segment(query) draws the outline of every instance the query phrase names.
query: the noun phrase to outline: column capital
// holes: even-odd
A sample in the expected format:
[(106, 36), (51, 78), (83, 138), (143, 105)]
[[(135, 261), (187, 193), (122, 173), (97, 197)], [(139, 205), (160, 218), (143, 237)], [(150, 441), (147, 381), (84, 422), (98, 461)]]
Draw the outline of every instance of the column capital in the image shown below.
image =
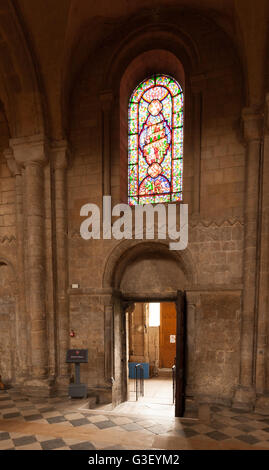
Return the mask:
[(26, 166), (33, 163), (41, 165), (45, 165), (48, 160), (48, 141), (46, 137), (42, 134), (39, 134), (31, 136), (10, 139), (10, 147), (12, 148), (14, 157), (16, 161), (19, 166)]
[(243, 133), (244, 139), (248, 142), (257, 140), (261, 139), (263, 127), (263, 120), (264, 116), (260, 108), (261, 107), (256, 107), (247, 107), (243, 108), (241, 116), (243, 125)]
[(10, 148), (4, 149), (3, 154), (5, 158), (9, 169), (13, 177), (21, 174), (21, 172), (19, 166), (16, 161), (14, 157), (12, 148), (8, 147)]
[(102, 109), (104, 111), (108, 111), (112, 108), (111, 107), (113, 100), (113, 94), (111, 90), (105, 90), (101, 91), (99, 96), (100, 98)]
[(200, 302), (200, 294), (199, 292), (195, 292), (186, 290), (186, 294), (187, 302), (188, 306), (192, 306), (196, 307)]
[(54, 169), (65, 169), (67, 168), (70, 161), (70, 152), (71, 154), (70, 146), (67, 140), (61, 140), (57, 141), (53, 141), (50, 146), (51, 159)]

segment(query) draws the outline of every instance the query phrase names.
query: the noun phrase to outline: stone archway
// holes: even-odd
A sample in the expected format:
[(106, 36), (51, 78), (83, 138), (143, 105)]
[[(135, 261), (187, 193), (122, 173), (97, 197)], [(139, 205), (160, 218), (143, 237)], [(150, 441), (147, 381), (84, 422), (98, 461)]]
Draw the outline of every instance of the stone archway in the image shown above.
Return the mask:
[(112, 402), (116, 405), (127, 399), (127, 376), (125, 372), (127, 365), (125, 319), (125, 312), (130, 302), (135, 301), (145, 302), (156, 301), (177, 301), (178, 291), (185, 291), (193, 282), (196, 277), (190, 254), (187, 249), (182, 253), (170, 251), (167, 243), (158, 241), (143, 241), (139, 242), (127, 240), (119, 244), (112, 252), (107, 262), (103, 279), (103, 288), (112, 288), (112, 305), (113, 317), (111, 323), (113, 341), (112, 354)]
[(37, 76), (35, 58), (29, 45), (24, 29), (20, 20), (20, 14), (17, 6), (10, 2), (5, 2), (1, 9), (0, 25), (1, 43), (2, 50), (1, 51), (2, 58), (0, 76), (0, 91), (1, 99), (4, 105), (10, 131), (11, 137), (16, 138), (23, 137), (28, 135), (43, 134), (48, 127), (46, 117), (44, 111), (44, 95), (41, 91), (40, 77)]
[[(143, 240), (139, 241), (135, 240), (122, 240), (111, 252), (107, 260), (104, 271), (103, 280), (103, 288), (112, 288), (118, 290), (122, 289), (121, 282), (126, 284), (128, 275), (128, 268), (133, 264), (145, 263), (150, 266), (150, 260), (154, 260), (153, 266), (156, 274), (159, 264), (163, 269), (167, 270), (171, 269), (170, 273), (172, 279), (169, 290), (169, 278), (166, 277), (167, 287), (167, 293), (172, 291), (176, 292), (179, 288), (190, 286), (195, 284), (197, 279), (196, 270), (192, 258), (191, 252), (187, 249), (183, 251), (170, 251), (168, 242), (164, 240), (160, 241), (156, 240), (147, 241)], [(174, 282), (176, 273), (179, 275), (178, 283)], [(155, 288), (155, 294), (158, 295), (158, 292)], [(140, 294), (145, 295), (141, 291)], [(148, 265), (147, 269), (150, 269)]]

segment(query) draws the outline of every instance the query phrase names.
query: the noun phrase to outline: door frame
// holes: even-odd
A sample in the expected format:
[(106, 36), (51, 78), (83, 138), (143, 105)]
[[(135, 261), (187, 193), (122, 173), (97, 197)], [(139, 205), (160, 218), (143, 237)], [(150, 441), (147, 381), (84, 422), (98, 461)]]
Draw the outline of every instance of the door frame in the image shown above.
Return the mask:
[[(176, 307), (177, 324), (176, 341), (176, 382), (175, 405), (175, 417), (182, 417), (185, 409), (185, 398), (186, 376), (186, 351), (187, 341), (186, 318), (187, 318), (186, 311), (187, 306), (186, 299), (186, 292), (179, 290), (174, 294), (166, 296), (162, 296), (154, 295), (150, 296), (128, 295), (121, 294), (120, 298), (121, 300), (121, 309), (123, 317), (122, 320), (122, 325), (125, 325), (126, 311), (130, 305), (134, 303), (169, 302), (174, 302)], [(120, 340), (124, 342), (122, 351), (125, 352), (122, 361), (123, 370), (127, 369), (126, 359), (127, 355), (126, 346), (126, 331), (124, 337)], [(122, 389), (127, 391), (127, 374), (122, 374)]]

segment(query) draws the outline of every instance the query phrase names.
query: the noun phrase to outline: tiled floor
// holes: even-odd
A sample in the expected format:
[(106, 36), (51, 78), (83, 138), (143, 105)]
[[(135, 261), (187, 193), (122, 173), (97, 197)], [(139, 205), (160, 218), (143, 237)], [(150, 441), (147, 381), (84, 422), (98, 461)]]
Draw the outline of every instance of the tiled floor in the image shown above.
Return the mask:
[(13, 390), (0, 392), (0, 450), (17, 449), (63, 450), (68, 449), (173, 449), (269, 449), (269, 416), (232, 410), (218, 406), (211, 407), (210, 413), (211, 419), (207, 422), (202, 420), (185, 418), (181, 419), (168, 416), (157, 416), (155, 409), (150, 417), (139, 413), (128, 415), (114, 411), (87, 410), (85, 400), (55, 399), (30, 399)]
[[(172, 378), (166, 377), (154, 377), (144, 381), (144, 396), (140, 399), (145, 403), (171, 405), (173, 402), (173, 383)], [(130, 401), (135, 401), (136, 397), (135, 388), (135, 379), (128, 379), (128, 393)]]
[(128, 384), (128, 401), (121, 404), (115, 409), (113, 410), (112, 405), (101, 405), (97, 407), (101, 412), (108, 411), (112, 411), (116, 414), (121, 414), (134, 415), (141, 414), (146, 417), (154, 415), (172, 418), (174, 417), (173, 392), (173, 383), (171, 378), (167, 377), (154, 377), (144, 381), (144, 395), (140, 397), (138, 402), (136, 402), (135, 381), (134, 379), (129, 379)]
[[(140, 412), (147, 416), (154, 414), (174, 418), (173, 391), (173, 384), (172, 377), (154, 377), (144, 381), (144, 396), (139, 398), (139, 402), (136, 402), (135, 384), (133, 380), (129, 379), (129, 384), (128, 388), (129, 394), (129, 401), (122, 404), (118, 407), (118, 412), (126, 412), (135, 413)], [(132, 407), (131, 407), (129, 402), (133, 402)]]

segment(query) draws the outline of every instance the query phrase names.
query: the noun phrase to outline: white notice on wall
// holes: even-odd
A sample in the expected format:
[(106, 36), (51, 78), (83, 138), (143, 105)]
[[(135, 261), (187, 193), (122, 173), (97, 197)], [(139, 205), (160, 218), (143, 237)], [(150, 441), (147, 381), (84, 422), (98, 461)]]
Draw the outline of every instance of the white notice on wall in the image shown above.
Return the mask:
[(176, 341), (176, 335), (170, 335), (170, 343), (175, 343)]

